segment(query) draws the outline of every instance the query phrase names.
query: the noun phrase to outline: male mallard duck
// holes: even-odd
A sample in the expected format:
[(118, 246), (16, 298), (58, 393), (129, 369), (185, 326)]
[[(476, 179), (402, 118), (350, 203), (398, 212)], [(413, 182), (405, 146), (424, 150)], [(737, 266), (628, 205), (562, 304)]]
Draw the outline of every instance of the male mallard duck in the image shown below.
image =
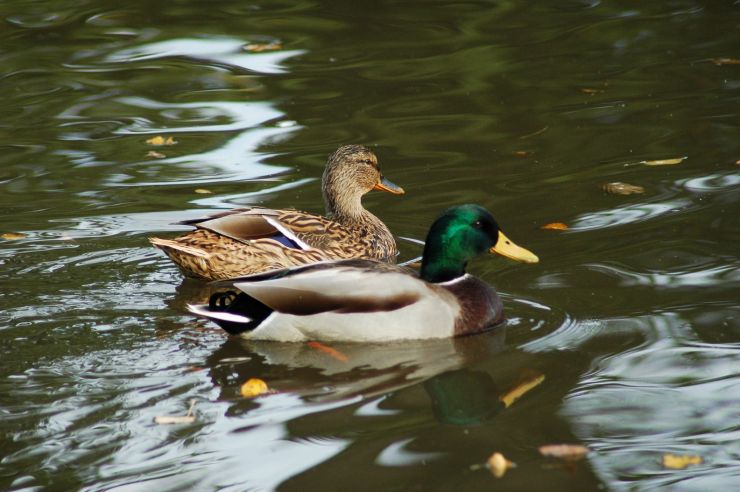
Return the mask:
[(405, 191), (382, 176), (376, 155), (368, 148), (358, 145), (347, 145), (340, 148), (329, 156), (322, 180), (322, 190), (327, 211), (331, 218), (290, 209), (276, 210), (258, 207), (236, 209), (207, 217), (184, 221), (178, 224), (194, 225), (197, 229), (174, 239), (150, 238), (151, 243), (165, 252), (187, 276), (211, 280), (226, 279), (332, 259), (368, 258), (394, 262), (397, 251), (394, 239), (386, 224), (362, 207), (361, 196), (374, 189), (402, 195)]
[(350, 260), (326, 262), (244, 278), (233, 285), (242, 292), (231, 291), (212, 295), (208, 305), (188, 305), (191, 312), (211, 319), (231, 334), (239, 334), (249, 339), (285, 341), (305, 341), (310, 340), (376, 342), (404, 339), (420, 339), (450, 337), (481, 332), (503, 321), (502, 302), (494, 289), (481, 280), (465, 272), (467, 261), (486, 251), (528, 263), (538, 263), (538, 256), (508, 240), (488, 211), (478, 205), (463, 205), (448, 209), (433, 223), (427, 236), (419, 277), (402, 267), (369, 260)]

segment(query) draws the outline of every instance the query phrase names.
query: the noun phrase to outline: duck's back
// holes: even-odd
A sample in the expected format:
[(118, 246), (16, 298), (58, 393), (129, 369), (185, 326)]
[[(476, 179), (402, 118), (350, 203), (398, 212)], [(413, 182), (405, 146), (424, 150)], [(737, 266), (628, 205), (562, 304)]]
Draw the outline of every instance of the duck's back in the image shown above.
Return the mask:
[(187, 276), (212, 280), (239, 277), (271, 270), (314, 263), (322, 260), (360, 258), (395, 261), (395, 241), (388, 230), (377, 218), (354, 226), (347, 226), (322, 216), (290, 209), (278, 210), (255, 207), (233, 210), (207, 217), (185, 221), (180, 224), (196, 226), (195, 230), (171, 240), (151, 238), (151, 243), (164, 251)]

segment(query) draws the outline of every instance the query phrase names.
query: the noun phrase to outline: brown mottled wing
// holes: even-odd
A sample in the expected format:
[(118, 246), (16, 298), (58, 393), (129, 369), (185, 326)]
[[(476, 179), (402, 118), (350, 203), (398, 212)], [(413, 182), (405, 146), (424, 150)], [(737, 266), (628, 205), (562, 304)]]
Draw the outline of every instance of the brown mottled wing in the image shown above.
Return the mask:
[[(332, 256), (339, 258), (345, 257), (334, 250), (339, 249), (345, 246), (348, 238), (352, 235), (349, 230), (337, 223), (324, 217), (303, 212), (287, 210), (281, 210), (277, 220), (286, 227), (299, 239), (311, 247), (326, 251)], [(358, 255), (350, 255), (353, 257)]]
[(203, 218), (180, 222), (180, 224), (193, 225), (200, 229), (205, 229), (241, 242), (259, 239), (268, 238), (280, 232), (274, 225), (270, 223), (270, 219), (276, 220), (281, 212), (269, 209), (254, 207), (256, 208), (237, 209)]

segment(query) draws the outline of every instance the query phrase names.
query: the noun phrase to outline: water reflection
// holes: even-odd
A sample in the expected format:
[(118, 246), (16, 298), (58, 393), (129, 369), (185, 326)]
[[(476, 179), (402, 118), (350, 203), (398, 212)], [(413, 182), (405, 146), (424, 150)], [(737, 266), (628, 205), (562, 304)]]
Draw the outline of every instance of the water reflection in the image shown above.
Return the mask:
[[(282, 343), (246, 340), (236, 337), (229, 338), (207, 361), (213, 381), (220, 387), (222, 398), (232, 398), (238, 394), (240, 384), (253, 376), (268, 380), (273, 389), (298, 395), (310, 401), (349, 399), (360, 396), (364, 398), (386, 393), (419, 383), (439, 374), (474, 363), (503, 349), (505, 336), (504, 326), (479, 336), (437, 340), (426, 340), (379, 344), (331, 343), (330, 351), (323, 344), (301, 343)], [(441, 397), (445, 383), (440, 382), (435, 386)], [(468, 373), (460, 373), (456, 378), (462, 378)]]
[(247, 53), (243, 51), (247, 41), (234, 38), (209, 36), (200, 38), (181, 38), (146, 44), (133, 48), (129, 48), (112, 53), (105, 60), (110, 63), (127, 63), (174, 57), (181, 57), (189, 59), (195, 62), (236, 67), (255, 72), (270, 74), (281, 73), (285, 71), (281, 65), (287, 59), (304, 53), (304, 50), (275, 51), (266, 53)]

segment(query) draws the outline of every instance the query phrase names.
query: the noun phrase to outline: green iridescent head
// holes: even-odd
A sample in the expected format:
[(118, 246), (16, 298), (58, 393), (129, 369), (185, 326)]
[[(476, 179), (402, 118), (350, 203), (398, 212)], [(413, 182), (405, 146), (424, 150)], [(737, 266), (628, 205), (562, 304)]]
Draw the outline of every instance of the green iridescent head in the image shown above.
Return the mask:
[(432, 225), (427, 236), (422, 260), (421, 279), (435, 283), (449, 281), (464, 275), (467, 262), (473, 258), (487, 251), (528, 263), (535, 263), (539, 260), (533, 253), (516, 245), (503, 234), (493, 216), (485, 209), (477, 205), (468, 204), (452, 207), (444, 211)]

